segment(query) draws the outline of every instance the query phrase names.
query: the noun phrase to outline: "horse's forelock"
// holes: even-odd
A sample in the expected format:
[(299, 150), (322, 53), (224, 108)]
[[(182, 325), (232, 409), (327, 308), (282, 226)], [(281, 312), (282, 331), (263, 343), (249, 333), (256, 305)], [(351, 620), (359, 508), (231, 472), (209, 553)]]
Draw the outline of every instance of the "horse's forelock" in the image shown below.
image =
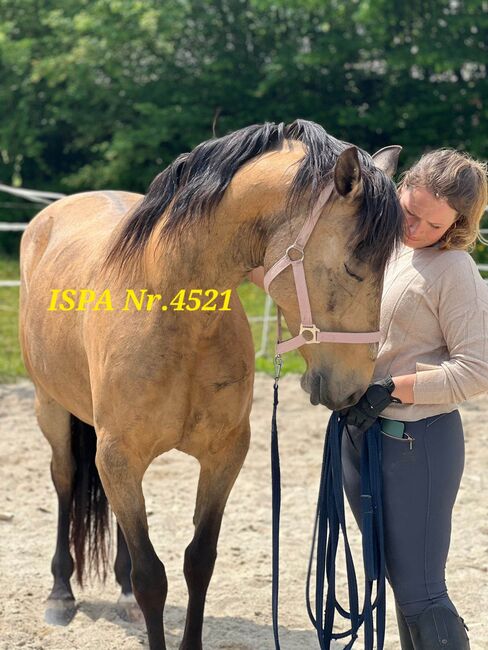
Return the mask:
[(382, 274), (388, 261), (403, 239), (404, 229), (404, 219), (393, 181), (381, 170), (373, 165), (363, 168), (363, 192), (361, 208), (352, 243), (355, 257), (367, 262), (375, 273)]

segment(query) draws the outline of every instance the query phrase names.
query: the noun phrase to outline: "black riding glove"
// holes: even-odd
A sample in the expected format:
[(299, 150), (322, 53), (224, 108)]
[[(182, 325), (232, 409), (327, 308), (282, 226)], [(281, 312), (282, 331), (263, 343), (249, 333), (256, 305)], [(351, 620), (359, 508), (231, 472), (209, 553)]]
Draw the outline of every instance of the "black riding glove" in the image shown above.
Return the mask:
[(340, 412), (345, 415), (347, 424), (353, 425), (363, 432), (370, 428), (383, 410), (392, 402), (401, 403), (401, 400), (391, 395), (395, 387), (392, 377), (390, 376), (378, 381), (370, 385), (358, 402), (353, 406)]

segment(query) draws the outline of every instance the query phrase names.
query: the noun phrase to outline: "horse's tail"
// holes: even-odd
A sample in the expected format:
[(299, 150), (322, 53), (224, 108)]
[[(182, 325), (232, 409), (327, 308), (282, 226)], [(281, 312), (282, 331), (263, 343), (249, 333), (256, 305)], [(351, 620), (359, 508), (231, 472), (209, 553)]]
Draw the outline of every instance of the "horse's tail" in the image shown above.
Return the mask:
[(89, 576), (94, 568), (98, 578), (105, 581), (107, 573), (107, 568), (110, 557), (111, 537), (110, 525), (111, 521), (109, 505), (95, 462), (96, 446), (97, 441), (94, 427), (71, 415), (71, 443), (75, 464), (75, 470), (72, 505), (70, 520), (70, 540), (75, 557), (76, 578), (81, 587), (86, 572)]

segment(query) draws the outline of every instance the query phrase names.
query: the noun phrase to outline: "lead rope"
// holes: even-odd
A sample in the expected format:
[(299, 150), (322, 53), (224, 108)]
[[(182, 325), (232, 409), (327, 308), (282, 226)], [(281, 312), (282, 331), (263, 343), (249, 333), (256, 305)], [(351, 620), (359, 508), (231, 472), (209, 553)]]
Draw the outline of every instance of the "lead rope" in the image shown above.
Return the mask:
[[(379, 424), (375, 424), (364, 433), (361, 457), (361, 488), (362, 538), (365, 579), (363, 611), (359, 613), (357, 578), (346, 530), (342, 473), (341, 444), (345, 420), (334, 411), (329, 421), (324, 446), (322, 467), (311, 551), (308, 567), (306, 587), (306, 601), (308, 614), (316, 630), (321, 650), (329, 650), (332, 639), (352, 638), (343, 650), (351, 650), (358, 636), (359, 629), (364, 622), (365, 650), (374, 650), (373, 612), (376, 608), (377, 650), (383, 650), (385, 631), (385, 562), (383, 517), (381, 493), (381, 434)], [(271, 437), (272, 509), (272, 619), (275, 650), (280, 650), (278, 615), (279, 585), (279, 541), (281, 498), (281, 477), (277, 426), (278, 384), (283, 363), (280, 354), (274, 358), (275, 374)], [(345, 610), (335, 598), (335, 564), (340, 531), (343, 535), (349, 595), (349, 611)], [(334, 616), (336, 611), (344, 618), (351, 621), (351, 628), (341, 633), (333, 633)], [(316, 549), (315, 616), (312, 610), (310, 593), (312, 566)], [(371, 602), (374, 582), (376, 582), (376, 600)], [(327, 590), (324, 610), (324, 592), (327, 579)]]
[[(377, 645), (378, 650), (382, 650), (384, 643), (386, 609), (384, 529), (382, 499), (382, 443), (381, 430), (378, 420), (374, 425), (365, 432), (361, 457), (361, 469), (362, 533), (362, 540), (365, 576), (365, 598), (364, 603), (365, 649), (373, 648), (374, 639), (373, 622), (373, 611), (376, 607), (376, 623)], [(376, 601), (371, 604), (371, 597), (374, 582), (376, 582)]]
[(279, 540), (281, 497), (281, 475), (279, 455), (277, 420), (278, 394), (278, 384), (283, 363), (281, 355), (277, 354), (274, 359), (274, 364), (275, 372), (273, 409), (271, 431), (271, 463), (272, 485), (272, 615), (273, 631), (276, 650), (280, 650), (278, 623), (279, 574)]
[[(344, 650), (351, 650), (357, 638), (360, 626), (364, 623), (365, 635), (365, 650), (373, 650), (374, 637), (373, 626), (373, 610), (376, 609), (377, 650), (383, 650), (385, 629), (385, 565), (381, 487), (381, 432), (377, 423), (364, 433), (361, 457), (361, 496), (363, 553), (365, 574), (365, 589), (363, 611), (359, 614), (357, 579), (346, 531), (342, 474), (341, 443), (345, 419), (334, 411), (329, 421), (324, 447), (322, 468), (311, 552), (308, 568), (306, 590), (307, 611), (317, 633), (321, 650), (329, 650), (332, 639), (352, 637)], [(349, 611), (345, 610), (335, 598), (335, 563), (340, 531), (343, 535), (349, 595)], [(340, 633), (333, 633), (334, 618), (336, 610), (342, 617), (351, 620), (351, 629)], [(310, 592), (313, 558), (316, 550), (315, 616), (312, 611)], [(373, 583), (376, 582), (376, 601), (371, 603)], [(324, 592), (326, 579), (328, 583), (324, 610)]]

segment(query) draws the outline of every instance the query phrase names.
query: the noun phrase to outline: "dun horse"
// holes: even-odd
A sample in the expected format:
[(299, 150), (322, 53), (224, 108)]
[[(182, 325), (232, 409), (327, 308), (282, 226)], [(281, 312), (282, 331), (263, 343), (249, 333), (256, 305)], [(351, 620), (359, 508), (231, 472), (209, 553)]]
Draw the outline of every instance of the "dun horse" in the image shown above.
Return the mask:
[[(249, 325), (235, 290), (253, 267), (270, 268), (294, 239), (322, 188), (330, 181), (335, 186), (307, 245), (304, 267), (315, 325), (323, 330), (366, 332), (378, 329), (383, 267), (402, 234), (402, 217), (391, 176), (396, 167), (397, 149), (390, 148), (373, 157), (332, 137), (314, 122), (298, 121), (290, 125), (258, 124), (204, 143), (180, 157), (155, 179), (145, 197), (125, 192), (96, 191), (66, 197), (44, 209), (30, 223), (22, 239), (20, 333), (24, 363), (35, 385), (37, 422), (52, 448), (51, 471), (59, 506), (57, 541), (51, 568), (55, 582), (47, 603), (46, 620), (67, 624), (76, 611), (70, 580), (74, 567), (81, 584), (86, 560), (104, 576), (107, 562), (105, 546), (109, 504), (118, 522), (115, 574), (125, 602), (135, 598), (144, 615), (151, 650), (164, 650), (163, 609), (167, 592), (166, 572), (149, 539), (142, 484), (145, 471), (156, 456), (175, 448), (199, 459), (200, 473), (194, 518), (195, 534), (185, 553), (184, 572), (190, 594), (181, 650), (202, 649), (203, 605), (216, 558), (216, 548), (225, 504), (248, 451), (254, 368), (254, 351)], [(301, 384), (311, 395), (311, 401), (338, 409), (354, 402), (367, 386), (373, 371), (376, 346), (321, 343), (300, 348), (308, 367)], [(274, 279), (269, 292), (282, 310), (292, 334), (297, 334), (299, 311), (290, 268)]]

